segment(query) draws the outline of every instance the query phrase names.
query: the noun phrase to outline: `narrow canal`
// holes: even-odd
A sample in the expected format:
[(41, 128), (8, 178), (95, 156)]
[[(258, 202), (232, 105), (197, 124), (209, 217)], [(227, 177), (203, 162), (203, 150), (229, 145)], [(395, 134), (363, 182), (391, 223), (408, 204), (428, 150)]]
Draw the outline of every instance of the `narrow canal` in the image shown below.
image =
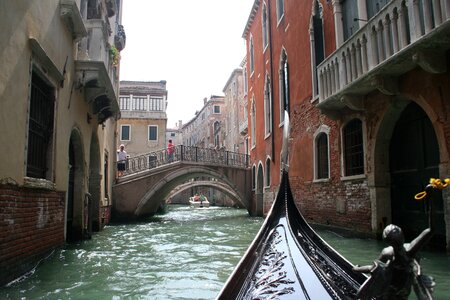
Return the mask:
[[(206, 209), (192, 209), (186, 206), (173, 205), (168, 207), (167, 212), (140, 223), (108, 226), (91, 240), (56, 251), (50, 258), (42, 262), (33, 274), (0, 289), (0, 299), (186, 299), (214, 299), (231, 272), (262, 225), (263, 219), (249, 217), (246, 210), (238, 209), (213, 207)], [(344, 238), (330, 231), (319, 231), (322, 236), (334, 247), (355, 264), (369, 264), (384, 246), (381, 242), (369, 240)], [(426, 273), (435, 276), (437, 283), (434, 299), (449, 299), (450, 291), (449, 257), (444, 254), (424, 252), (422, 262)]]

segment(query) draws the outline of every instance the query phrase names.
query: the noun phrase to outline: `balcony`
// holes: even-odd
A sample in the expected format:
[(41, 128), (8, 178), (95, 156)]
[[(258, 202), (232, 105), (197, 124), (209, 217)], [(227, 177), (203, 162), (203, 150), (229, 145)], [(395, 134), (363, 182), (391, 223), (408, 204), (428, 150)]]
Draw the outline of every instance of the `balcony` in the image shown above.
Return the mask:
[(245, 136), (248, 132), (248, 119), (246, 118), (240, 122), (239, 125), (239, 132), (240, 134)]
[(88, 33), (87, 38), (80, 42), (78, 56), (75, 64), (78, 86), (83, 87), (86, 101), (91, 104), (92, 113), (96, 115), (99, 123), (102, 123), (108, 118), (116, 115), (119, 111), (118, 98), (117, 96), (118, 82), (117, 70), (113, 63), (110, 52), (110, 46), (108, 42), (109, 34), (107, 24), (100, 19), (91, 19), (86, 21), (86, 25)]
[(60, 0), (60, 15), (66, 25), (71, 33), (74, 40), (78, 41), (82, 38), (87, 36), (87, 31), (84, 24), (78, 7), (75, 0)]
[[(446, 65), (445, 53), (450, 47), (450, 5), (448, 1), (432, 0), (427, 1), (393, 0), (372, 18), (358, 31), (331, 55), (319, 65), (317, 71), (319, 82), (319, 100), (317, 107), (326, 114), (333, 117), (340, 114), (343, 109), (363, 110), (364, 106), (361, 96), (375, 90), (388, 95), (395, 95), (398, 91), (398, 77), (419, 66), (426, 71), (432, 73), (441, 73), (446, 72)], [(425, 3), (421, 8), (420, 2)]]

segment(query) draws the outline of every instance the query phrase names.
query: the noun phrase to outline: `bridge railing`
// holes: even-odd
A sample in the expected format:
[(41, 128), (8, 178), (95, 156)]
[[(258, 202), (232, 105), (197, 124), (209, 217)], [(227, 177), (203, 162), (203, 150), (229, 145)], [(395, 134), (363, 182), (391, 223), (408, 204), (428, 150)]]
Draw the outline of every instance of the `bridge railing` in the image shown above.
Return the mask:
[(171, 157), (166, 149), (148, 153), (134, 157), (130, 157), (123, 161), (118, 161), (118, 164), (122, 163), (125, 164), (125, 169), (121, 175), (127, 175), (136, 173), (178, 161), (200, 162), (205, 164), (222, 165), (227, 166), (249, 168), (249, 156), (245, 154), (222, 150), (195, 147), (191, 146), (177, 145), (174, 149), (173, 155)]

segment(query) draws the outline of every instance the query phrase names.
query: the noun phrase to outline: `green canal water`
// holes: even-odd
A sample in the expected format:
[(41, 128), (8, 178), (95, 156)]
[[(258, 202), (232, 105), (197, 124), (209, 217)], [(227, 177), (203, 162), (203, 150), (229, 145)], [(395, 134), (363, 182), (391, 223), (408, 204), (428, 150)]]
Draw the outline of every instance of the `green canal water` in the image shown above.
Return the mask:
[[(214, 299), (258, 231), (263, 222), (262, 218), (250, 218), (246, 210), (238, 209), (213, 207), (206, 209), (193, 209), (186, 206), (171, 205), (165, 214), (153, 217), (144, 222), (108, 226), (90, 240), (74, 245), (68, 245), (40, 263), (36, 270), (27, 276), (0, 289), (0, 299), (192, 299)], [(383, 246), (381, 242), (371, 240), (343, 238), (331, 231), (318, 231), (324, 239), (355, 264), (368, 264), (378, 255)], [(422, 264), (425, 272), (436, 277), (437, 285), (434, 299), (450, 299), (450, 257), (443, 254), (423, 252)]]

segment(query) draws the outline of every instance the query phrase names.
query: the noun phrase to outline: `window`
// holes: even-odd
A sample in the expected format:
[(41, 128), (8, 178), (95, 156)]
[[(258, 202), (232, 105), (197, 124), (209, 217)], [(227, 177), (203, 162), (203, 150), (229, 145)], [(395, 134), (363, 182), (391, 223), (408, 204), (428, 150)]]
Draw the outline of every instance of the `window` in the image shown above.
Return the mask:
[(284, 0), (277, 0), (276, 3), (277, 20), (278, 23), (282, 18), (284, 15)]
[(216, 105), (214, 107), (214, 113), (216, 114), (220, 114), (220, 106)]
[(316, 167), (316, 179), (324, 179), (329, 178), (329, 160), (328, 141), (328, 137), (326, 133), (322, 132), (317, 135), (315, 142)]
[(254, 97), (253, 97), (251, 105), (251, 133), (252, 147), (255, 147), (256, 145), (256, 112), (255, 101)]
[(105, 198), (108, 198), (109, 184), (109, 177), (108, 179), (109, 173), (109, 157), (108, 152), (105, 151), (104, 156), (104, 174), (103, 178), (104, 192)]
[(31, 85), (30, 107), (29, 116), (27, 159), (27, 177), (42, 178), (47, 179), (47, 173), (51, 159), (49, 153), (51, 153), (53, 131), (54, 111), (54, 89), (45, 82), (36, 72), (32, 72)]
[(256, 184), (256, 168), (254, 165), (252, 168), (252, 190), (255, 190)]
[(323, 19), (322, 12), (323, 8), (318, 0), (315, 0), (314, 3), (313, 15), (311, 19), (312, 24), (311, 25), (312, 30), (310, 38), (311, 42), (311, 51), (312, 59), (311, 64), (312, 70), (313, 96), (314, 98), (318, 96), (318, 82), (317, 67), (324, 59), (324, 42), (323, 23)]
[(265, 125), (265, 134), (266, 136), (270, 134), (272, 130), (272, 107), (270, 83), (270, 78), (266, 75), (266, 80), (264, 94), (264, 105), (265, 119), (264, 117)]
[(342, 2), (342, 17), (344, 32), (344, 39), (346, 40), (354, 34), (359, 28), (358, 13), (358, 9), (357, 0), (345, 0), (343, 1)]
[(364, 156), (363, 145), (362, 126), (362, 122), (358, 119), (353, 119), (344, 127), (343, 132), (344, 159), (344, 166), (345, 176), (359, 175), (364, 173)]
[(372, 17), (376, 14), (386, 5), (389, 0), (370, 0), (372, 1), (367, 1), (367, 7), (368, 19), (372, 18)]
[(131, 132), (131, 126), (129, 125), (121, 125), (121, 134), (120, 132), (121, 140), (124, 141), (128, 141), (130, 140)]
[(263, 4), (262, 13), (262, 33), (263, 49), (265, 50), (268, 44), (268, 24), (267, 13), (267, 9), (265, 3)]
[(254, 51), (253, 38), (254, 37), (250, 36), (250, 75), (252, 75), (254, 71)]
[(246, 64), (243, 69), (243, 73), (244, 89), (244, 95), (247, 95), (248, 91), (248, 82), (247, 75)]
[(281, 55), (280, 64), (279, 76), (280, 86), (280, 123), (281, 125), (284, 121), (284, 111), (287, 111), (289, 116), (289, 72), (288, 68), (287, 55), (284, 49), (283, 50)]
[(220, 123), (221, 122), (218, 121), (214, 122), (213, 127), (213, 129), (215, 134), (219, 132), (220, 128)]
[(176, 134), (172, 132), (170, 135), (171, 137), (175, 137)]
[(268, 187), (269, 187), (271, 183), (270, 165), (271, 161), (270, 158), (267, 158), (266, 163), (266, 169), (265, 186)]
[(151, 126), (148, 126), (148, 140), (151, 141), (157, 141), (158, 137), (158, 127), (153, 125), (149, 125)]

